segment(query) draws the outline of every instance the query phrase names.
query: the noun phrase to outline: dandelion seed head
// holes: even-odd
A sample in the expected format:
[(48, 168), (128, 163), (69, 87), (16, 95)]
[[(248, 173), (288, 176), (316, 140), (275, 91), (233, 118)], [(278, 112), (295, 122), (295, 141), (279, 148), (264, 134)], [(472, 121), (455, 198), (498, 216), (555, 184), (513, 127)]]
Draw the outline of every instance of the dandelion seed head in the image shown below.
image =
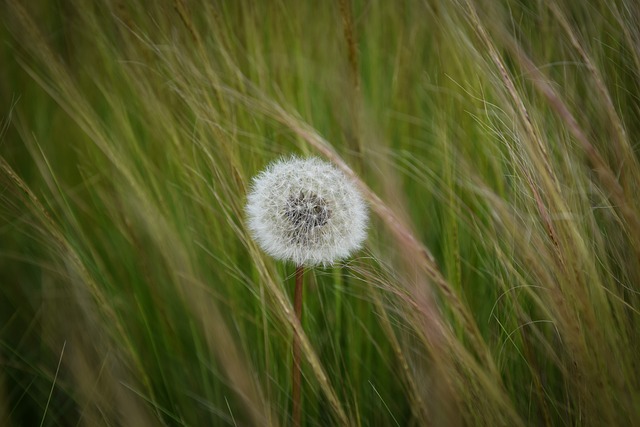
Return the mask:
[(361, 246), (366, 236), (366, 229), (368, 217), (366, 206), (354, 183), (333, 165), (317, 158), (304, 158), (292, 157), (274, 162), (254, 178), (246, 207), (249, 228), (254, 238), (265, 252), (278, 259), (291, 261), (298, 265), (328, 265), (347, 257)]

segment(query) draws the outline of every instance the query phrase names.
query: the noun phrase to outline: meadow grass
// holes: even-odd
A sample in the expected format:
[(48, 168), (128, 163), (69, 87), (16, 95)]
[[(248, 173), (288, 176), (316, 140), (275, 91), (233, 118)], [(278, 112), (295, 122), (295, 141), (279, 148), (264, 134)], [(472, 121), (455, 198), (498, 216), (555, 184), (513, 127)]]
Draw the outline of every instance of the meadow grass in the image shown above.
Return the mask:
[[(631, 0), (552, 1), (476, 0), (323, 3), (287, 1), (250, 2), (75, 0), (61, 2), (4, 0), (0, 5), (0, 118), (0, 425), (36, 425), (291, 425), (291, 340), (295, 329), (300, 334), (303, 354), (303, 425), (415, 426), (420, 425), (630, 425), (640, 419), (640, 175), (637, 141), (640, 136), (640, 5)], [(295, 266), (273, 261), (249, 238), (243, 209), (252, 177), (275, 158), (292, 153), (329, 159), (357, 182), (372, 211), (366, 248), (340, 265), (307, 271), (303, 325), (296, 323), (291, 301)]]

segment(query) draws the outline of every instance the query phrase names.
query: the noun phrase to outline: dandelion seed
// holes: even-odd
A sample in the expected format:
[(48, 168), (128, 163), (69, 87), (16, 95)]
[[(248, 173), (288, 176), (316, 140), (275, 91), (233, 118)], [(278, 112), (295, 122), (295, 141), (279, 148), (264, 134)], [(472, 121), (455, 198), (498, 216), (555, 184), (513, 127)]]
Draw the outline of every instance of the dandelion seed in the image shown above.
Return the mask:
[(254, 238), (265, 252), (278, 259), (291, 261), (298, 265), (328, 265), (347, 257), (360, 248), (366, 236), (367, 212), (365, 204), (356, 187), (342, 172), (332, 165), (317, 158), (308, 158), (304, 159), (294, 157), (274, 162), (254, 179), (246, 208), (248, 216), (248, 225)]

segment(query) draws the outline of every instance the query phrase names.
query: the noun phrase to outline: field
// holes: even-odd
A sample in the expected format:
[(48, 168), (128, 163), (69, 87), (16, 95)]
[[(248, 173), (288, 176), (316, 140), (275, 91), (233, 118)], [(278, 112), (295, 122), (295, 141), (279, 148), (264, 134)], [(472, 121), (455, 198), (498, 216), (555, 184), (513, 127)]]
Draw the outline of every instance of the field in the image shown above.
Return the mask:
[[(640, 421), (640, 8), (635, 0), (467, 0), (337, 1), (72, 0), (40, 1), (1, 0), (0, 11), (0, 426), (292, 426), (292, 336), (299, 331), (302, 345), (302, 426), (628, 426)], [(371, 216), (364, 249), (332, 266), (306, 269), (302, 325), (295, 318), (292, 299), (295, 265), (270, 259), (250, 236), (244, 209), (254, 176), (273, 161), (290, 155), (319, 157), (337, 166), (359, 186)]]

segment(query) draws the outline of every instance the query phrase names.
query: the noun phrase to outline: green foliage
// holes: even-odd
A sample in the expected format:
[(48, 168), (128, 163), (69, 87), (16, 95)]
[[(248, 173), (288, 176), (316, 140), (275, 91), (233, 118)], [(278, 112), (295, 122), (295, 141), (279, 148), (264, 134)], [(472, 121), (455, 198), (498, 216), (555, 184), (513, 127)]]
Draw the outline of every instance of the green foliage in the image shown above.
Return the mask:
[(294, 2), (118, 1), (25, 2), (6, 0), (0, 6), (0, 101), (0, 425), (290, 425), (291, 337), (296, 324), (291, 305), (294, 266), (273, 262), (251, 240), (244, 224), (244, 198), (252, 176), (277, 157), (291, 153), (321, 155), (361, 181), (373, 215), (366, 248), (343, 265), (308, 271), (305, 282), (303, 425), (629, 425), (640, 418), (640, 167), (636, 142), (640, 137), (640, 32), (637, 27), (640, 6), (632, 0), (551, 1), (481, 0), (322, 3)]

